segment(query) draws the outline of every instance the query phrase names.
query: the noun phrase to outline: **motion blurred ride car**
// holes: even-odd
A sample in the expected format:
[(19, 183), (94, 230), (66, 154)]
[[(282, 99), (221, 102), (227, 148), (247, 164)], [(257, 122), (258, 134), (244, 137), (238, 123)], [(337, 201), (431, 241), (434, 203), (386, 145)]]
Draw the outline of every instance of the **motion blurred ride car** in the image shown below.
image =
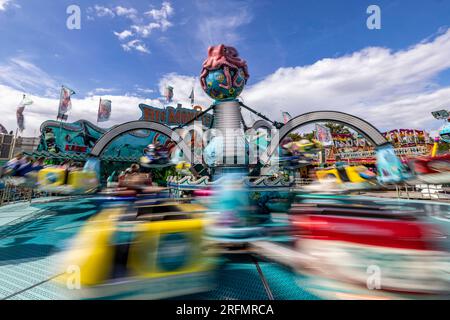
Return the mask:
[(411, 160), (408, 164), (415, 178), (416, 179), (422, 182), (430, 184), (439, 184), (450, 183), (450, 154), (433, 157), (421, 157)]
[(335, 181), (339, 185), (347, 189), (362, 189), (371, 188), (376, 186), (376, 175), (365, 166), (338, 166), (340, 167), (326, 169), (322, 170), (317, 170), (316, 175), (320, 183), (321, 182), (327, 182), (327, 180), (331, 180)]
[(120, 188), (126, 188), (130, 190), (142, 189), (143, 188), (150, 186), (152, 186), (152, 179), (150, 174), (146, 173), (128, 173), (130, 174), (126, 174), (119, 177), (118, 186)]
[(70, 171), (64, 168), (52, 167), (39, 170), (37, 181), (39, 190), (59, 194), (88, 194), (95, 193), (99, 185), (98, 177), (96, 171), (86, 171), (84, 170)]
[[(203, 239), (204, 228), (207, 222), (203, 215), (205, 208), (197, 204), (176, 202), (166, 199), (137, 201), (134, 206), (128, 207), (119, 206), (105, 209), (88, 221), (76, 238), (64, 260), (64, 266), (77, 265), (80, 269), (81, 290), (76, 290), (77, 298), (88, 299), (158, 299), (180, 296), (210, 290), (213, 284), (214, 259), (204, 249), (205, 243)], [(65, 273), (58, 281), (65, 283), (70, 275)]]
[[(334, 281), (345, 287), (346, 285), (354, 286), (362, 290), (369, 288), (370, 270), (379, 270), (379, 290), (368, 290), (364, 296), (375, 296), (388, 293), (406, 295), (416, 294), (445, 296), (450, 294), (450, 279), (447, 274), (450, 267), (449, 253), (445, 247), (446, 238), (437, 225), (425, 222), (420, 212), (410, 210), (394, 211), (388, 207), (366, 204), (330, 203), (298, 203), (293, 205), (290, 218), (296, 240), (296, 250), (308, 259), (306, 264), (298, 270), (319, 278)], [(329, 294), (326, 298), (333, 298)]]

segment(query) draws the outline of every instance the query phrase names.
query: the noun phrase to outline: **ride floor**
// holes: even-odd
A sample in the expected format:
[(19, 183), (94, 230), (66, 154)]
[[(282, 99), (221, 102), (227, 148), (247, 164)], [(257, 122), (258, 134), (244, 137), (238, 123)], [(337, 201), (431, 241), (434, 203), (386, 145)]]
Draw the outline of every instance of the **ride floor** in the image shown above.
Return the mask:
[[(53, 280), (58, 274), (57, 270), (58, 256), (67, 246), (87, 220), (98, 212), (99, 206), (93, 201), (88, 198), (64, 199), (15, 204), (0, 208), (0, 299), (20, 300), (24, 299), (41, 300), (50, 300), (67, 299), (68, 297)], [(251, 255), (243, 254), (232, 257), (220, 270), (216, 288), (211, 292), (176, 298), (201, 299), (245, 300), (292, 299), (318, 299), (314, 295), (308, 292), (298, 285), (299, 277), (288, 269), (273, 263), (261, 261)]]
[[(101, 208), (96, 202), (89, 198), (59, 198), (34, 200), (32, 204), (21, 203), (0, 207), (0, 299), (20, 300), (24, 299), (39, 300), (55, 300), (72, 298), (53, 280), (61, 273), (58, 263), (61, 254), (89, 218), (98, 213)], [(328, 284), (311, 283), (308, 278), (296, 273), (278, 264), (262, 260), (250, 254), (241, 254), (226, 257), (227, 261), (218, 272), (217, 284), (214, 290), (204, 293), (181, 297), (175, 299), (261, 300), (320, 299), (315, 293), (324, 296), (323, 292), (330, 292)], [(405, 202), (392, 202), (395, 207), (400, 205), (415, 208), (424, 208), (431, 220), (440, 224), (447, 236), (450, 236), (450, 205), (436, 202), (411, 201)], [(360, 197), (361, 201), (370, 198)], [(327, 297), (335, 298), (335, 295)]]

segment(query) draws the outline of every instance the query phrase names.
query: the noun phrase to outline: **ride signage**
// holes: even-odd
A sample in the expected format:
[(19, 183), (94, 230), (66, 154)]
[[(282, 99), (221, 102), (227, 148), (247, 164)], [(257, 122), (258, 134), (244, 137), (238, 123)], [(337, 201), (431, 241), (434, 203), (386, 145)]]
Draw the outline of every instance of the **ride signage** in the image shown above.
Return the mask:
[[(183, 108), (179, 105), (175, 108), (170, 106), (165, 108), (157, 108), (144, 104), (140, 104), (139, 107), (141, 109), (142, 113), (140, 120), (144, 120), (151, 121), (163, 124), (170, 126), (178, 126), (186, 123), (192, 120), (201, 113), (200, 108), (191, 109)], [(211, 127), (213, 119), (213, 116), (210, 114), (204, 114), (197, 119), (203, 122), (201, 123), (207, 127)]]
[(71, 145), (67, 144), (65, 147), (65, 151), (68, 152), (85, 153), (87, 153), (87, 146)]

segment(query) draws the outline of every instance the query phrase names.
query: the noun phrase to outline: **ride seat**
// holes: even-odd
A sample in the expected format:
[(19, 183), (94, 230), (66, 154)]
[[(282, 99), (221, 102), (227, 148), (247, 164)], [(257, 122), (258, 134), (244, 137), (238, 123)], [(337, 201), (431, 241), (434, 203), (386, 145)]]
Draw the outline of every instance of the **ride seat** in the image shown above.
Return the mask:
[(350, 178), (348, 177), (347, 172), (345, 167), (338, 167), (336, 168), (339, 174), (340, 178), (343, 182), (351, 182)]

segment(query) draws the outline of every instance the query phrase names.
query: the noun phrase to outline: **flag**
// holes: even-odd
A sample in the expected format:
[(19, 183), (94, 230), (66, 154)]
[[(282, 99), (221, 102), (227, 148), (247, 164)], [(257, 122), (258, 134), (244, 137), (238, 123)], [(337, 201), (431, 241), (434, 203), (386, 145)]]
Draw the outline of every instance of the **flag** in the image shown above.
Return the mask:
[(0, 125), (0, 134), (8, 134), (8, 132), (5, 127), (1, 124)]
[(316, 130), (315, 135), (316, 133), (316, 138), (324, 147), (333, 145), (333, 140), (332, 135), (330, 129), (326, 127), (319, 124), (316, 124)]
[(168, 103), (172, 102), (173, 96), (174, 95), (173, 91), (173, 87), (169, 86), (167, 86), (165, 90), (165, 94), (166, 102)]
[(191, 102), (192, 105), (194, 105), (195, 98), (194, 93), (194, 89), (193, 87), (190, 95), (189, 98)]
[(72, 104), (71, 103), (71, 96), (76, 93), (71, 89), (68, 88), (64, 86), (62, 86), (60, 96), (60, 100), (58, 114), (58, 118), (61, 118), (61, 115), (65, 115), (71, 108)]
[(284, 123), (285, 124), (291, 120), (292, 118), (292, 116), (287, 112), (282, 112), (283, 119)]
[(111, 107), (112, 103), (111, 100), (102, 100), (100, 97), (100, 100), (98, 112), (97, 122), (104, 122), (109, 120), (110, 119), (111, 111)]
[(20, 132), (23, 132), (25, 128), (25, 123), (24, 116), (23, 112), (24, 112), (26, 106), (29, 105), (33, 104), (33, 101), (30, 99), (25, 95), (23, 95), (23, 99), (22, 100), (18, 106), (16, 111), (17, 125)]

